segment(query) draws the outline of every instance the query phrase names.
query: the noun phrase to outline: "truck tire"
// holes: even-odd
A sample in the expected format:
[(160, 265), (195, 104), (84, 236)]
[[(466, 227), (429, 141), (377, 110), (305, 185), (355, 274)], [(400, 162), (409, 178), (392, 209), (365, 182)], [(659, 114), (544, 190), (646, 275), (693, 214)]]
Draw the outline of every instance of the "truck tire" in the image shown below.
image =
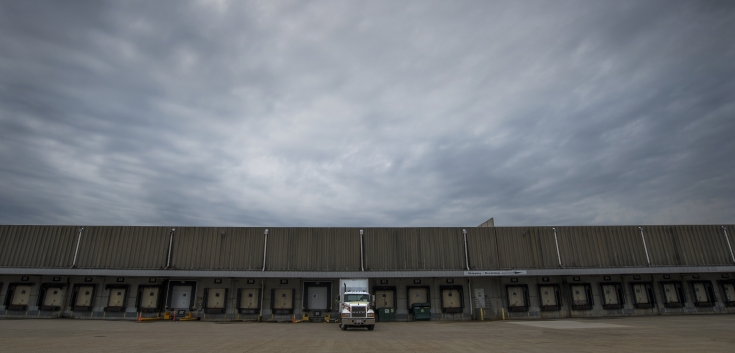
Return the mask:
[(374, 330), (375, 326), (374, 324), (372, 325), (367, 325), (368, 330), (370, 331)]

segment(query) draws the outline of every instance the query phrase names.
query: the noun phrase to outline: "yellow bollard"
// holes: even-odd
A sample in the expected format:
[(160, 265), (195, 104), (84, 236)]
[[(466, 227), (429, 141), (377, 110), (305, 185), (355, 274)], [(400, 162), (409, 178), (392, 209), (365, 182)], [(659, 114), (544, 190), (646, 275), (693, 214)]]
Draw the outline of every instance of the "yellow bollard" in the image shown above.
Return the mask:
[(504, 321), (505, 319), (504, 308), (501, 308), (502, 318)]

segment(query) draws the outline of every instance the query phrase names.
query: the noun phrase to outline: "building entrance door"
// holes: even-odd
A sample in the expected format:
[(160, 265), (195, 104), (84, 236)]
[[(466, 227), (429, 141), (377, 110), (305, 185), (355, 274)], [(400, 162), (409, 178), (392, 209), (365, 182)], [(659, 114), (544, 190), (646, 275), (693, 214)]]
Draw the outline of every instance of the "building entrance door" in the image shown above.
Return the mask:
[(486, 307), (485, 295), (484, 288), (475, 288), (474, 291), (474, 296), (475, 308), (482, 309)]

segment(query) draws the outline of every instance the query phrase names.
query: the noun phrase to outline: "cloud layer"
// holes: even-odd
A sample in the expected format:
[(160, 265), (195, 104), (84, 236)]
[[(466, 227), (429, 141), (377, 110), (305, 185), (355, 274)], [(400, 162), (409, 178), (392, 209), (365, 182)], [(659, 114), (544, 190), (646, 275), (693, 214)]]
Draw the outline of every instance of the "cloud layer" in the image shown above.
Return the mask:
[(494, 216), (498, 225), (555, 225), (735, 223), (735, 6), (730, 2), (423, 2), (274, 2), (208, 1), (76, 2), (2, 1), (0, 13), (0, 224), (69, 224), (253, 226), (474, 226)]

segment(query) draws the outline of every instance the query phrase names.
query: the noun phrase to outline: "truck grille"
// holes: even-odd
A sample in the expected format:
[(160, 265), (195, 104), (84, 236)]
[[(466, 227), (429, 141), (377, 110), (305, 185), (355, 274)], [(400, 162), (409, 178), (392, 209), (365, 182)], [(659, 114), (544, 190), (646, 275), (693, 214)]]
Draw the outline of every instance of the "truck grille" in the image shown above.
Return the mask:
[(353, 318), (364, 318), (368, 315), (367, 314), (366, 306), (353, 306), (351, 309), (351, 313)]

